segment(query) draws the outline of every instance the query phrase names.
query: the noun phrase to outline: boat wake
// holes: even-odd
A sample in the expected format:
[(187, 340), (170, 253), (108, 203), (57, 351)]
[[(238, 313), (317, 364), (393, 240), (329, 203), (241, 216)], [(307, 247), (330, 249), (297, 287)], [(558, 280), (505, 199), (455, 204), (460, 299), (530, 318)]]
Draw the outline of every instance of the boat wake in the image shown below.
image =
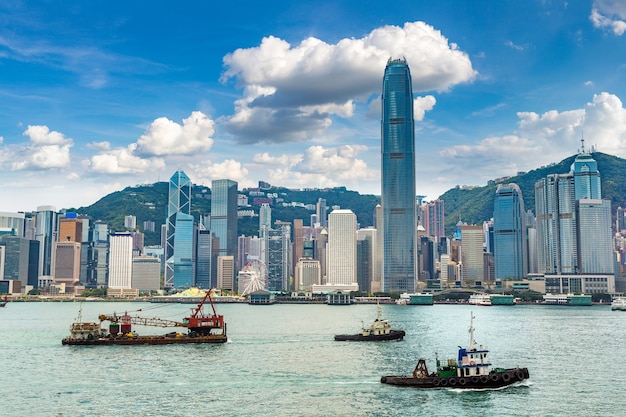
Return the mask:
[(518, 387), (530, 387), (534, 384), (528, 380), (523, 380), (506, 386), (494, 388), (447, 388), (447, 391), (456, 393), (471, 392), (494, 391), (498, 391)]

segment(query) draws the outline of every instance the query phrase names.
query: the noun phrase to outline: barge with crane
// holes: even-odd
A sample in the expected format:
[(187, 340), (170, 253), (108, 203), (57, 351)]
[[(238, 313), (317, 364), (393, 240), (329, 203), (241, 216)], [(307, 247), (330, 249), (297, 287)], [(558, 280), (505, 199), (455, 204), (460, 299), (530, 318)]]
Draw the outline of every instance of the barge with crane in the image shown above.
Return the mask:
[[(86, 346), (101, 345), (150, 345), (183, 344), (221, 343), (227, 342), (226, 325), (223, 315), (217, 315), (209, 290), (201, 301), (193, 310), (190, 316), (184, 318), (182, 322), (157, 318), (148, 318), (137, 316), (132, 316), (126, 313), (122, 315), (107, 315), (103, 314), (99, 316), (99, 322), (82, 322), (82, 309), (77, 320), (70, 327), (70, 336), (62, 339), (62, 345)], [(173, 331), (162, 335), (139, 335), (132, 329), (132, 325), (183, 328), (186, 332)], [(203, 308), (208, 299), (212, 312), (204, 313)], [(102, 327), (102, 322), (109, 322), (108, 331)]]

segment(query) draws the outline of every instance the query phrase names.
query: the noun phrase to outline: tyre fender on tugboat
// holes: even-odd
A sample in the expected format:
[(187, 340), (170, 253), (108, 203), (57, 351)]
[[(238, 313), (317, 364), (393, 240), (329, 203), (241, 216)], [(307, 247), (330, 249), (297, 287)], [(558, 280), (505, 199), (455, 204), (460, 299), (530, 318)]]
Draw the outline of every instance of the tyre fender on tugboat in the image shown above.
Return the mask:
[(440, 385), (441, 381), (439, 378), (434, 378), (432, 382), (435, 387), (436, 385), (436, 387)]
[(449, 379), (449, 385), (451, 386), (455, 386), (457, 383), (457, 379), (453, 377)]
[(518, 380), (522, 381), (524, 378), (524, 372), (520, 369), (521, 370), (517, 370), (516, 375)]
[(497, 374), (492, 374), (490, 378), (493, 382), (497, 382), (499, 379), (499, 375)]
[(508, 382), (510, 379), (510, 375), (508, 373), (504, 373), (503, 375), (502, 373), (502, 379), (504, 382)]
[(462, 386), (466, 385), (467, 382), (466, 378), (459, 378), (458, 383)]

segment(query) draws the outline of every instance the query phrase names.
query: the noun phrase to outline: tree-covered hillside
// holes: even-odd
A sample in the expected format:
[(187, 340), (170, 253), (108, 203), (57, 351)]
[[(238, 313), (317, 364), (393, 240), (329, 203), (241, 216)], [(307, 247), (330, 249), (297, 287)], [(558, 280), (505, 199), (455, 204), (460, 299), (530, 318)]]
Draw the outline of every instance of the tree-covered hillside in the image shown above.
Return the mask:
[[(449, 190), (439, 197), (445, 201), (445, 222), (446, 234), (451, 235), (456, 223), (460, 220), (469, 224), (479, 224), (493, 216), (493, 206), (497, 184), (469, 189), (455, 188)], [(626, 160), (624, 159), (598, 152), (594, 152), (592, 156), (597, 162), (601, 177), (602, 197), (612, 201), (612, 212), (626, 201)], [(535, 205), (534, 184), (540, 179), (550, 174), (568, 173), (576, 155), (573, 155), (556, 164), (542, 167), (518, 176), (513, 177), (501, 183), (516, 183), (521, 189), (526, 210), (535, 211)]]

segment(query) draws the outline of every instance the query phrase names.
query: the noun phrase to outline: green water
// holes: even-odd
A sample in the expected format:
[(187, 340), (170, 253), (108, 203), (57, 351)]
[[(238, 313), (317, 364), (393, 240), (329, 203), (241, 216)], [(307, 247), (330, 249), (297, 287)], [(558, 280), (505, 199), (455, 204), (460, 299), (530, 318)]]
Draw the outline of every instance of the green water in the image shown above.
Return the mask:
[[(11, 303), (0, 311), (0, 351), (4, 360), (0, 386), (0, 415), (7, 416), (282, 416), (602, 416), (626, 414), (622, 405), (626, 384), (622, 363), (626, 355), (626, 312), (612, 312), (609, 306), (577, 307), (541, 306), (503, 306), (481, 307), (461, 305), (409, 306), (384, 305), (382, 314), (407, 334), (403, 341), (371, 343), (334, 342), (333, 334), (354, 333), (376, 317), (376, 306), (274, 305), (217, 304), (228, 325), (229, 343), (219, 345), (120, 346), (76, 347), (60, 345), (79, 310), (79, 303)], [(498, 367), (528, 366), (531, 377), (526, 384), (495, 391), (427, 390), (389, 386), (378, 382), (383, 375), (410, 373), (421, 356), (432, 369), (436, 351), (440, 358), (455, 357), (457, 346), (467, 345), (470, 310), (475, 314), (476, 340), (491, 349), (491, 362)], [(143, 316), (178, 320), (188, 314), (191, 305), (83, 302), (83, 320), (95, 321), (98, 314), (140, 310)], [(170, 330), (137, 328), (140, 334), (164, 333)]]

